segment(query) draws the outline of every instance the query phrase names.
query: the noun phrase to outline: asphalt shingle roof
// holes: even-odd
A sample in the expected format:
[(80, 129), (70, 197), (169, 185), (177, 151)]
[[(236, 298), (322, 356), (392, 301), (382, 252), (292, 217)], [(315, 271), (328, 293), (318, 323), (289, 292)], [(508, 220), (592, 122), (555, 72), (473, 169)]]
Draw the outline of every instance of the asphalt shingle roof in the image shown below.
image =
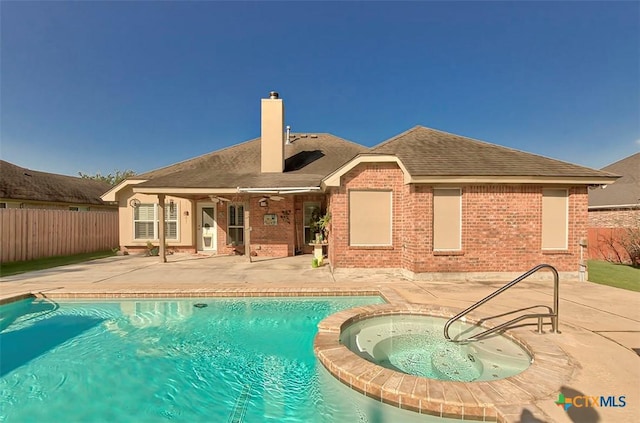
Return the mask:
[(100, 197), (103, 193), (111, 188), (109, 184), (95, 180), (30, 170), (5, 161), (0, 161), (0, 198), (7, 199), (68, 203), (74, 204), (105, 205)]
[(136, 176), (147, 181), (137, 186), (141, 188), (254, 188), (319, 186), (324, 178), (360, 154), (381, 154), (397, 156), (412, 176), (517, 176), (532, 177), (537, 176), (557, 178), (570, 177), (611, 178), (617, 175), (441, 131), (421, 126), (417, 126), (370, 149), (364, 146), (324, 133), (312, 135), (292, 134), (292, 143), (285, 146), (285, 171), (281, 173), (260, 173), (260, 138), (255, 139), (182, 162)]
[(601, 170), (622, 175), (622, 177), (615, 182), (604, 189), (598, 189), (590, 190), (589, 195), (589, 206), (640, 205), (640, 152), (639, 152), (605, 167)]
[(412, 176), (537, 176), (560, 177), (597, 177), (616, 176), (585, 167), (477, 140), (421, 126), (417, 126), (401, 134), (372, 148), (370, 153), (388, 154), (397, 155)]
[(319, 186), (322, 179), (357, 155), (367, 151), (367, 147), (324, 133), (311, 135), (291, 134), (291, 144), (285, 146), (285, 169), (283, 173), (261, 173), (261, 142), (259, 138), (201, 156), (164, 168), (138, 175), (135, 179), (150, 179), (137, 187), (212, 188), (225, 188), (248, 187), (254, 188)]

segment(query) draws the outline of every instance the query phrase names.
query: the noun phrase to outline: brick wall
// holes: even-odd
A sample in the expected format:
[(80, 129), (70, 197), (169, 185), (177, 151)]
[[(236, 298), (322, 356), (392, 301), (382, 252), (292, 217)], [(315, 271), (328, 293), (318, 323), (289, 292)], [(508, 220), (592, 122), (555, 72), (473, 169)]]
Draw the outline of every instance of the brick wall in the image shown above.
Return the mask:
[[(541, 251), (542, 217), (542, 186), (524, 185), (462, 185), (462, 251), (447, 253), (433, 251), (432, 209), (433, 205), (433, 187), (425, 185), (404, 185), (402, 171), (394, 164), (361, 164), (342, 177), (342, 185), (329, 191), (329, 207), (333, 217), (332, 222), (333, 229), (330, 235), (330, 261), (336, 267), (401, 267), (415, 273), (430, 272), (523, 272), (540, 263), (548, 263), (565, 272), (577, 272), (580, 259), (580, 240), (587, 237), (587, 187), (574, 187), (569, 189), (569, 216), (568, 249), (561, 251)], [(365, 189), (393, 189), (393, 247), (366, 248), (349, 246), (348, 209), (348, 190)]]
[[(401, 251), (403, 228), (404, 192), (402, 172), (396, 164), (374, 164), (362, 165), (357, 166), (342, 177), (342, 182), (341, 186), (330, 191), (329, 209), (332, 216), (332, 229), (329, 235), (329, 259), (334, 267), (375, 267), (398, 268), (402, 266), (402, 258)], [(348, 206), (348, 191), (352, 189), (392, 190), (393, 224), (393, 238), (391, 247), (349, 247)]]
[[(260, 207), (259, 202), (260, 196), (249, 200), (250, 208), (250, 225), (252, 229), (250, 239), (252, 255), (275, 257), (284, 257), (294, 255), (295, 235), (295, 228), (294, 201), (292, 197), (287, 197), (279, 201), (271, 200), (267, 200), (268, 207)], [(264, 220), (264, 215), (276, 215), (277, 225), (265, 225)]]
[[(288, 196), (279, 201), (268, 199), (266, 208), (259, 205), (259, 200), (264, 196), (238, 196), (234, 197), (234, 203), (243, 203), (245, 207), (250, 213), (250, 220), (249, 225), (252, 229), (250, 235), (251, 252), (254, 256), (277, 257), (293, 256), (297, 250), (307, 253), (312, 253), (312, 247), (304, 245), (303, 218), (303, 208), (304, 202), (311, 201), (320, 203), (324, 211), (327, 197), (322, 194), (307, 194), (305, 195)], [(217, 216), (217, 246), (218, 254), (245, 254), (245, 246), (234, 246), (228, 245), (227, 237), (228, 211), (227, 202), (223, 205), (218, 205)], [(264, 215), (275, 214), (277, 221), (277, 225), (265, 225)]]
[(605, 210), (593, 209), (588, 212), (590, 228), (618, 228), (637, 227), (640, 223), (640, 207), (634, 209), (630, 208), (611, 210)]

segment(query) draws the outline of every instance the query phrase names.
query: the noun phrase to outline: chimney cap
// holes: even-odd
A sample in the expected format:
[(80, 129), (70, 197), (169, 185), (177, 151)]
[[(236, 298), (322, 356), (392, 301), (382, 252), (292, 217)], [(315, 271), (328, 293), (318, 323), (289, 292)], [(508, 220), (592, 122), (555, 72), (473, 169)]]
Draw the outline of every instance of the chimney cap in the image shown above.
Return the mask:
[(269, 96), (270, 99), (278, 99), (279, 97), (279, 93), (275, 91), (270, 91)]

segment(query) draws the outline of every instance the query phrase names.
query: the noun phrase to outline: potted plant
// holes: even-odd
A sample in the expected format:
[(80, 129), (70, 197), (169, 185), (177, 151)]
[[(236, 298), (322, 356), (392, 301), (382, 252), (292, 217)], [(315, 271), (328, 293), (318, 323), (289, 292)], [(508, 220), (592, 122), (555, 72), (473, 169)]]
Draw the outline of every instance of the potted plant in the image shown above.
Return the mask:
[(149, 241), (147, 241), (147, 255), (152, 256), (158, 256), (159, 254), (159, 246), (155, 246)]
[(328, 212), (322, 216), (317, 220), (316, 225), (319, 229), (322, 235), (322, 239), (323, 239), (325, 243), (328, 239), (328, 236), (330, 227), (331, 219), (331, 214)]
[(311, 217), (309, 223), (309, 228), (311, 236), (310, 237), (310, 243), (320, 243), (320, 229), (318, 225), (321, 216), (319, 208), (315, 208), (311, 213)]

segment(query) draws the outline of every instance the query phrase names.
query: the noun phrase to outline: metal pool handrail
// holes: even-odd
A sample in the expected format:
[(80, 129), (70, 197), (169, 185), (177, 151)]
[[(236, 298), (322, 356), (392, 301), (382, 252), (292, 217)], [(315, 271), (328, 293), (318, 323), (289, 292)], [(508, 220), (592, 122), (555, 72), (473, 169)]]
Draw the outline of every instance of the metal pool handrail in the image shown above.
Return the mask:
[(540, 264), (520, 276), (486, 297), (482, 299), (450, 319), (446, 323), (444, 327), (444, 335), (446, 339), (451, 341), (449, 334), (449, 328), (453, 322), (459, 319), (523, 280), (542, 269), (547, 269), (551, 270), (554, 276), (554, 305), (551, 313), (538, 313), (522, 315), (495, 327), (461, 340), (453, 340), (457, 342), (476, 340), (527, 318), (538, 318), (538, 332), (542, 333), (542, 319), (550, 316), (552, 325), (552, 332), (558, 333), (558, 318), (559, 296), (559, 276), (557, 270), (552, 266), (548, 264)]

